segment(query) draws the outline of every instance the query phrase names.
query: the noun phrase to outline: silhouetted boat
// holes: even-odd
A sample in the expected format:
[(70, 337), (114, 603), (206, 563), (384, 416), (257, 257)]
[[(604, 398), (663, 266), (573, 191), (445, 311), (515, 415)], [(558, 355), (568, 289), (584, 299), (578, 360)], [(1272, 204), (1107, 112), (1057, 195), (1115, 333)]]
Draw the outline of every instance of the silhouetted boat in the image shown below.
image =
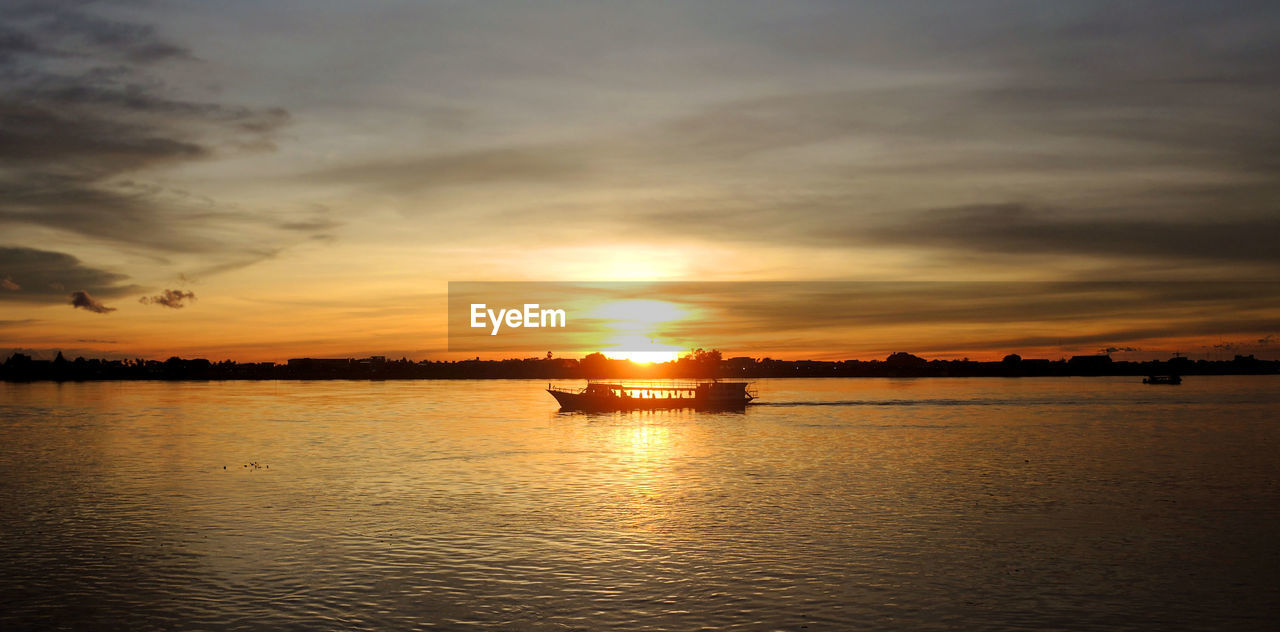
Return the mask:
[(1143, 384), (1158, 384), (1177, 385), (1181, 383), (1181, 377), (1177, 375), (1153, 375), (1143, 379)]
[(726, 382), (715, 380), (703, 380), (688, 382), (662, 382), (590, 381), (583, 389), (570, 389), (548, 385), (547, 391), (557, 400), (563, 410), (590, 411), (639, 410), (689, 408), (705, 410), (725, 410), (742, 409), (756, 397), (756, 393), (748, 389), (748, 382)]

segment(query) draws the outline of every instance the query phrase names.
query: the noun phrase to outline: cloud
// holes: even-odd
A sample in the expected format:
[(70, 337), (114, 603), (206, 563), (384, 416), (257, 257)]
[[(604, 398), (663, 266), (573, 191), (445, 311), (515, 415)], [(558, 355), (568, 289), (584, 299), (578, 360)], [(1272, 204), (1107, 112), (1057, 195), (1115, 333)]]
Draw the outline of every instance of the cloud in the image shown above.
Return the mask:
[(174, 290), (166, 289), (160, 295), (149, 297), (144, 296), (140, 298), (139, 302), (143, 304), (153, 304), (176, 309), (184, 307), (183, 300), (190, 300), (194, 301), (196, 297), (193, 291)]
[[(480, 230), (472, 215), (439, 226), (480, 239), (522, 238), (531, 230), (625, 231), (654, 239), (696, 236), (722, 242), (772, 241), (830, 248), (920, 250), (951, 257), (995, 253), (1008, 259), (1037, 257), (1118, 262), (1122, 270), (1176, 260), (1192, 265), (1277, 265), (1275, 200), (1280, 194), (1280, 121), (1268, 114), (1280, 108), (1280, 65), (1269, 52), (1278, 12), (1261, 4), (1224, 8), (1186, 4), (1116, 8), (1087, 3), (1052, 12), (980, 4), (976, 7), (827, 7), (813, 14), (784, 8), (737, 12), (709, 9), (725, 24), (712, 28), (696, 10), (680, 22), (736, 54), (713, 67), (724, 77), (753, 76), (757, 90), (739, 90), (731, 80), (706, 80), (711, 89), (679, 102), (653, 95), (659, 113), (635, 124), (635, 111), (619, 112), (619, 125), (573, 128), (566, 134), (486, 136), (483, 149), (446, 151), (424, 142), (423, 155), (371, 160), (352, 153), (352, 164), (305, 176), (316, 182), (343, 182), (406, 199), (397, 207), (434, 216), (449, 205), (416, 203), (424, 193), (465, 188), (487, 192), (485, 212), (510, 199), (505, 216)], [(516, 36), (507, 45), (537, 55), (532, 36)], [(674, 78), (711, 70), (692, 62), (671, 71)], [(544, 182), (555, 195), (519, 195)], [(610, 50), (609, 64), (627, 60), (627, 50)], [(573, 35), (548, 47), (584, 45)], [(694, 42), (673, 34), (673, 51)], [(653, 28), (646, 13), (635, 28)], [(750, 66), (779, 72), (752, 75)]]
[(1118, 217), (1099, 216), (1092, 213), (1032, 208), (1022, 204), (1009, 203), (935, 209), (910, 215), (891, 225), (844, 232), (846, 237), (899, 244), (935, 246), (956, 249), (999, 253), (1098, 255), (1120, 258), (1194, 259), (1227, 261), (1280, 263), (1280, 216), (1220, 217), (1210, 215), (1190, 218)]
[(99, 313), (107, 313), (117, 310), (114, 308), (105, 306), (102, 302), (92, 297), (88, 292), (82, 291), (76, 291), (71, 294), (71, 305), (75, 308), (82, 308), (88, 311)]
[[(1195, 264), (1242, 263), (1273, 267), (1280, 263), (1280, 222), (1269, 202), (1280, 195), (1280, 162), (1273, 159), (1280, 144), (1280, 124), (1269, 123), (1245, 84), (1202, 88), (1225, 92), (1221, 111), (1203, 108), (1191, 87), (1171, 79), (1160, 87), (1165, 102), (1145, 102), (1118, 84), (1107, 92), (1074, 83), (1075, 96), (1024, 84), (956, 82), (783, 95), (722, 102), (652, 124), (633, 133), (603, 135), (555, 143), (501, 145), (479, 150), (354, 163), (301, 176), (310, 183), (343, 183), (379, 194), (404, 196), (406, 213), (439, 215), (452, 205), (411, 203), (413, 197), (458, 190), (526, 192), (481, 227), (473, 212), (442, 223), (451, 233), (498, 240), (556, 224), (558, 232), (622, 230), (656, 239), (703, 234), (718, 242), (768, 242), (832, 248), (909, 248), (942, 253), (1123, 260), (1125, 266), (1174, 260)], [(1134, 112), (1149, 108), (1162, 114), (1134, 121)], [(535, 186), (546, 186), (551, 195), (526, 195)]]
[(319, 232), (331, 230), (341, 226), (343, 222), (327, 219), (313, 219), (300, 221), (282, 222), (277, 224), (278, 228), (285, 230), (303, 232)]
[(1140, 348), (1128, 346), (1117, 347), (1113, 346), (1109, 346), (1099, 350), (1099, 354), (1106, 354), (1141, 351)]
[(21, 286), (11, 280), (13, 279), (7, 276), (0, 280), (0, 288), (11, 291), (17, 291), (21, 289)]
[(101, 18), (82, 5), (33, 3), (13, 10), (0, 37), (0, 224), (51, 228), (91, 239), (158, 251), (216, 253), (240, 248), (238, 241), (218, 236), (216, 229), (246, 222), (244, 213), (222, 210), (207, 200), (196, 200), (184, 192), (138, 181), (152, 170), (173, 167), (257, 147), (270, 147), (275, 133), (290, 120), (288, 112), (279, 108), (259, 108), (193, 99), (157, 77), (162, 64), (198, 64), (186, 48), (163, 39), (152, 26)]
[(54, 51), (65, 56), (81, 56), (106, 55), (137, 62), (146, 62), (174, 58), (190, 58), (190, 53), (186, 48), (163, 39), (152, 26), (101, 18), (85, 12), (75, 10), (75, 3), (30, 3), (16, 11), (16, 15), (39, 22), (43, 34), (55, 38), (37, 48), (46, 51)]
[(4, 274), (5, 288), (13, 290), (8, 284), (18, 287), (21, 291), (0, 292), (0, 302), (15, 301), (35, 303), (60, 304), (66, 302), (66, 288), (78, 287), (94, 295), (109, 298), (137, 292), (138, 286), (127, 283), (128, 277), (122, 274), (85, 265), (76, 257), (65, 253), (20, 247), (0, 247), (0, 273)]
[[(203, 46), (219, 29), (177, 43), (165, 29), (100, 16), (131, 14), (102, 4), (35, 5), (4, 23), (0, 54), (0, 152), (8, 177), (0, 177), (0, 221), (61, 231), (163, 253), (198, 253), (206, 273), (228, 270), (276, 252), (280, 240), (315, 238), (332, 230), (328, 220), (238, 213), (145, 183), (149, 176), (278, 141), (290, 113), (215, 94), (204, 84), (236, 75), (246, 82), (225, 89), (264, 104), (294, 98), (317, 124), (295, 137), (300, 175), (280, 188), (345, 186), (352, 196), (333, 201), (361, 232), (361, 215), (388, 212), (387, 234), (487, 241), (488, 245), (680, 240), (728, 244), (765, 242), (783, 248), (898, 254), (951, 261), (1068, 260), (1115, 266), (1115, 277), (1175, 261), (1189, 266), (1277, 266), (1275, 201), (1280, 188), (1280, 65), (1273, 54), (1277, 9), (1264, 3), (1071, 4), (1054, 10), (981, 1), (963, 6), (848, 3), (615, 7), (524, 7), (507, 11), (416, 6), (363, 23), (316, 5), (297, 15), (311, 27), (279, 33), (250, 6), (216, 10), (200, 18), (245, 30), (238, 46)], [(333, 47), (361, 25), (376, 25), (388, 34), (350, 52)], [(203, 76), (201, 49), (220, 55), (215, 68), (255, 70)], [(234, 167), (205, 182), (246, 182)], [(172, 11), (147, 11), (145, 20), (166, 20)], [(443, 191), (461, 201), (422, 199)]]
[(527, 146), (508, 146), (397, 159), (380, 159), (354, 163), (302, 174), (300, 178), (307, 183), (350, 183), (384, 192), (411, 193), (444, 187), (483, 186), (506, 183), (521, 183), (581, 181), (592, 171), (588, 148), (576, 144)]

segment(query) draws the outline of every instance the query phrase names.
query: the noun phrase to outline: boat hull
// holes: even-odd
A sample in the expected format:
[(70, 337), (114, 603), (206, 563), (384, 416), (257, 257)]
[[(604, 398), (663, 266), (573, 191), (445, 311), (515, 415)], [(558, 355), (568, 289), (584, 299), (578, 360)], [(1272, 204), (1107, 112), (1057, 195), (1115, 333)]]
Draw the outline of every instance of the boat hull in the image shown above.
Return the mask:
[(639, 398), (577, 393), (548, 389), (547, 391), (557, 400), (562, 410), (571, 411), (596, 412), (632, 410), (659, 410), (682, 409), (713, 410), (744, 410), (751, 397), (729, 399), (700, 397), (686, 398)]

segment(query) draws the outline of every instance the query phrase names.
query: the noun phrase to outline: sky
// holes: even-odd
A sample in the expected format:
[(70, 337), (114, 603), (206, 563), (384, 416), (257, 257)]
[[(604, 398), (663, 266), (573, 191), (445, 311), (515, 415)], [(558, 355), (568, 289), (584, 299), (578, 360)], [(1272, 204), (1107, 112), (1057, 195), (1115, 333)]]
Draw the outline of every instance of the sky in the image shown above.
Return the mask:
[[(1219, 358), (1244, 351), (1276, 358), (1280, 308), (1275, 285), (1217, 287), (1220, 282), (1275, 281), (1280, 260), (1280, 5), (1264, 2), (508, 2), (6, 2), (0, 13), (0, 349), (106, 357), (201, 357), (277, 361), (300, 356), (448, 358), (446, 323), (448, 281), (730, 281), (761, 284), (746, 313), (770, 312), (772, 319), (684, 322), (686, 337), (737, 354), (824, 358), (869, 357), (897, 346), (931, 357), (1045, 356), (1115, 350), (1118, 358), (1172, 352)], [(1188, 282), (1183, 291), (1134, 287), (1119, 309), (1069, 309), (1072, 317), (1021, 323), (956, 318), (910, 301), (815, 327), (805, 304), (770, 291), (789, 281), (957, 282), (966, 283)]]

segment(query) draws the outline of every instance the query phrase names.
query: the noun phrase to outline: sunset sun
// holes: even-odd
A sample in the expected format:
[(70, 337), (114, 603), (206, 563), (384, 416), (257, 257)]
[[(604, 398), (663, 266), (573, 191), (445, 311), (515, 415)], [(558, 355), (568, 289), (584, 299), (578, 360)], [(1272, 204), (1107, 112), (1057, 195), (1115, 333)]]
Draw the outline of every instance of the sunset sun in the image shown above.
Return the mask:
[(670, 362), (678, 359), (680, 355), (678, 351), (632, 351), (606, 350), (603, 352), (608, 358), (619, 360), (628, 360), (635, 363), (642, 364), (652, 364)]

